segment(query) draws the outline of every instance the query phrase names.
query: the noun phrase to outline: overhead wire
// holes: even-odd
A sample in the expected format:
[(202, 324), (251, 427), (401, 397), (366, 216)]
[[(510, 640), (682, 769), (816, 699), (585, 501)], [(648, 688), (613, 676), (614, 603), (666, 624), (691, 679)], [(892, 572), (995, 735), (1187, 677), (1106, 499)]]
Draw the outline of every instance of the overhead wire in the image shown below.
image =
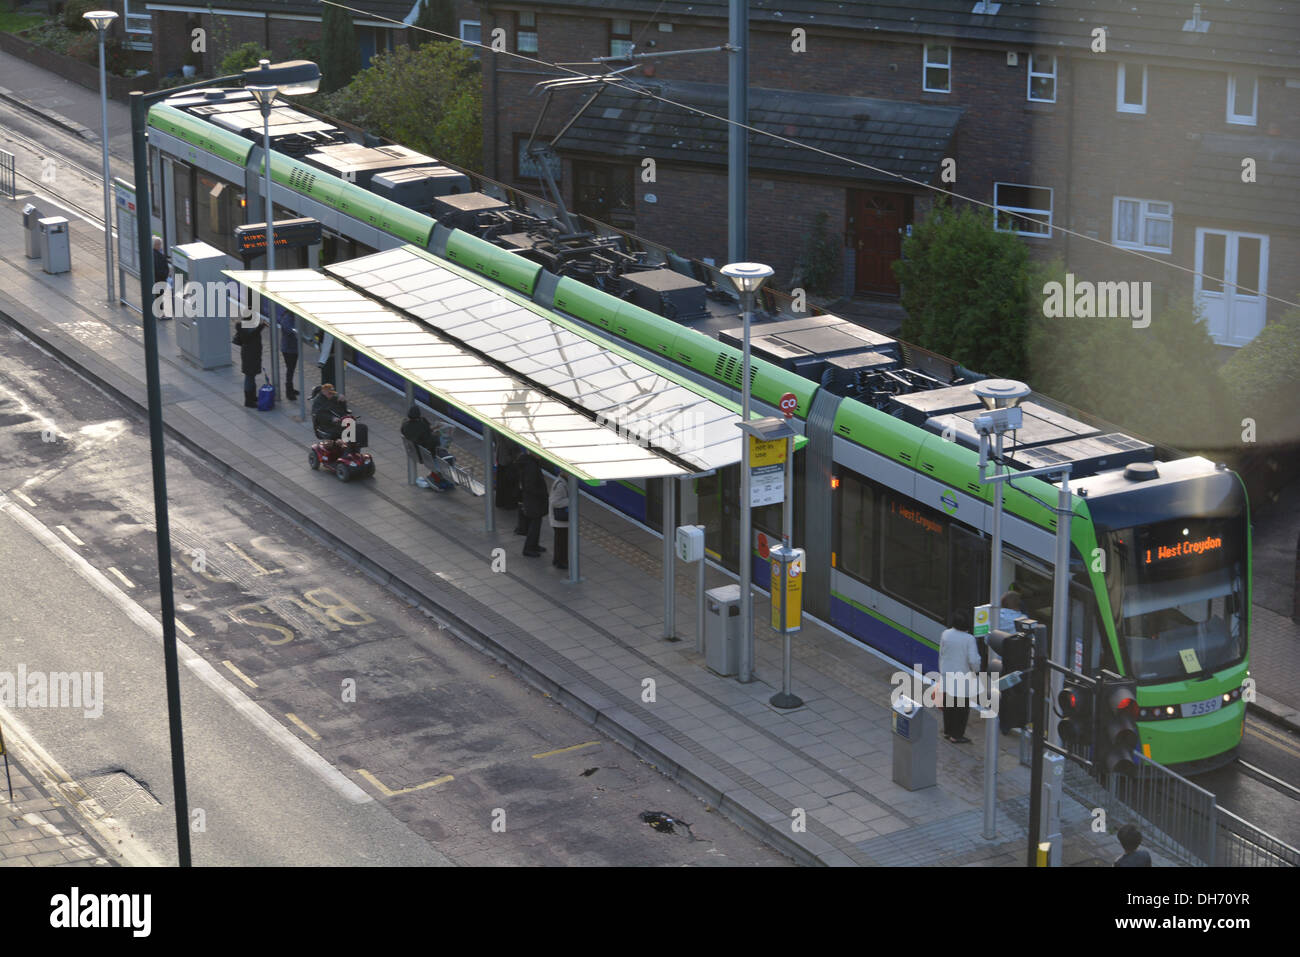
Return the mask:
[[(751, 133), (915, 186), (928, 191), (990, 210), (996, 215), (1002, 208), (997, 205), (824, 149), (798, 140), (732, 120), (700, 108), (665, 97), (635, 83), (619, 82), (620, 87), (670, 106), (729, 125), (735, 125)], [(397, 20), (334, 0), (320, 0), (324, 4), (375, 19), (422, 31), (438, 37), (523, 60), (534, 66), (541, 65), (578, 77), (601, 81), (605, 76), (575, 70), (562, 63), (556, 63), (504, 49), (496, 49), (489, 45)], [(1050, 235), (1053, 231), (1158, 265), (1225, 286), (1231, 285), (1225, 277), (1218, 277), (1083, 233), (1022, 213), (1017, 213), (1017, 218), (1045, 227)], [(1256, 290), (1249, 290), (1254, 294), (1281, 305), (1300, 308), (1300, 303)]]

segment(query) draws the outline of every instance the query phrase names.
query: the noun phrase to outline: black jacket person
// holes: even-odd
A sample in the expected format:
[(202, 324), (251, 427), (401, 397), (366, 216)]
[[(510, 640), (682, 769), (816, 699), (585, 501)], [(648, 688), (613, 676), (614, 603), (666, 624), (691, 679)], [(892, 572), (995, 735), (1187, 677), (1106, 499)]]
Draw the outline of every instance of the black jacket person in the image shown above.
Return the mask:
[(262, 358), (262, 330), (269, 325), (264, 320), (256, 325), (246, 325), (241, 321), (237, 326), (234, 341), (240, 348), (240, 367), (244, 377), (245, 407), (257, 408), (257, 384), (256, 377), (263, 371)]

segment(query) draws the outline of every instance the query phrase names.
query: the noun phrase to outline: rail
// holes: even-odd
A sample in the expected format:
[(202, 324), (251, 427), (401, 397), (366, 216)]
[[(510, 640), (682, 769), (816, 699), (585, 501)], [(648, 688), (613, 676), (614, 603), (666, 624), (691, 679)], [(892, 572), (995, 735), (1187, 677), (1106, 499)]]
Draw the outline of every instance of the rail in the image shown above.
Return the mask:
[(1104, 809), (1108, 831), (1116, 831), (1124, 824), (1133, 823), (1142, 831), (1144, 846), (1152, 847), (1183, 864), (1193, 866), (1300, 867), (1300, 851), (1217, 804), (1216, 795), (1161, 765), (1135, 753), (1136, 774), (1128, 778), (1112, 774), (1103, 785), (1076, 763), (1067, 761), (1064, 787), (1067, 793), (1086, 807)]

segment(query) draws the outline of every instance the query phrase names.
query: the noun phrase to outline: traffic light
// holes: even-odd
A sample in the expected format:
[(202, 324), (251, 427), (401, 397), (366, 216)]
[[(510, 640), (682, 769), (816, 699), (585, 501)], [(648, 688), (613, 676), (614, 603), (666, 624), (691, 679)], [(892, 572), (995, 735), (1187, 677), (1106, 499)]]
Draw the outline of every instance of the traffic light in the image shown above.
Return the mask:
[[(989, 648), (1002, 658), (1002, 674), (1006, 675), (1015, 672), (1026, 672), (1031, 664), (1031, 642), (1029, 637), (1023, 633), (991, 630), (988, 639)], [(1026, 727), (1029, 722), (1029, 675), (1025, 673), (1023, 682), (1002, 692), (999, 705), (999, 720), (1004, 731)]]
[(1102, 738), (1100, 745), (1099, 761), (1102, 772), (1131, 776), (1137, 772), (1134, 753), (1139, 747), (1137, 720), (1139, 710), (1136, 698), (1136, 684), (1132, 680), (1107, 675), (1103, 678), (1100, 699), (1100, 727)]
[(1094, 734), (1093, 703), (1093, 689), (1088, 684), (1066, 678), (1064, 686), (1058, 696), (1058, 704), (1061, 717), (1058, 726), (1058, 733), (1061, 743), (1070, 749), (1086, 749), (1092, 746)]

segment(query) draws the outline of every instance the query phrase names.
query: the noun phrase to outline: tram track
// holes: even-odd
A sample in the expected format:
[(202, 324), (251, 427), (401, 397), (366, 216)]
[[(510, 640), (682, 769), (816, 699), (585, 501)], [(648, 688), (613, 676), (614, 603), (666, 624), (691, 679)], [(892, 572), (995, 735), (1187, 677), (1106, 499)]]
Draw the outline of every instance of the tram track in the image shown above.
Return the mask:
[[(58, 146), (40, 142), (14, 128), (12, 124), (0, 125), (0, 139), (7, 145), (18, 145), (39, 159), (52, 158), (61, 167), (83, 180), (86, 187), (102, 192), (103, 186), (102, 172), (86, 165)], [(30, 186), (29, 193), (40, 198), (46, 198), (75, 211), (81, 217), (101, 228), (105, 225), (102, 208), (97, 211), (86, 206), (74, 199), (64, 190), (56, 189), (39, 175), (35, 178), (15, 169), (15, 178)], [(41, 129), (53, 136), (71, 137), (52, 124), (48, 124)]]

